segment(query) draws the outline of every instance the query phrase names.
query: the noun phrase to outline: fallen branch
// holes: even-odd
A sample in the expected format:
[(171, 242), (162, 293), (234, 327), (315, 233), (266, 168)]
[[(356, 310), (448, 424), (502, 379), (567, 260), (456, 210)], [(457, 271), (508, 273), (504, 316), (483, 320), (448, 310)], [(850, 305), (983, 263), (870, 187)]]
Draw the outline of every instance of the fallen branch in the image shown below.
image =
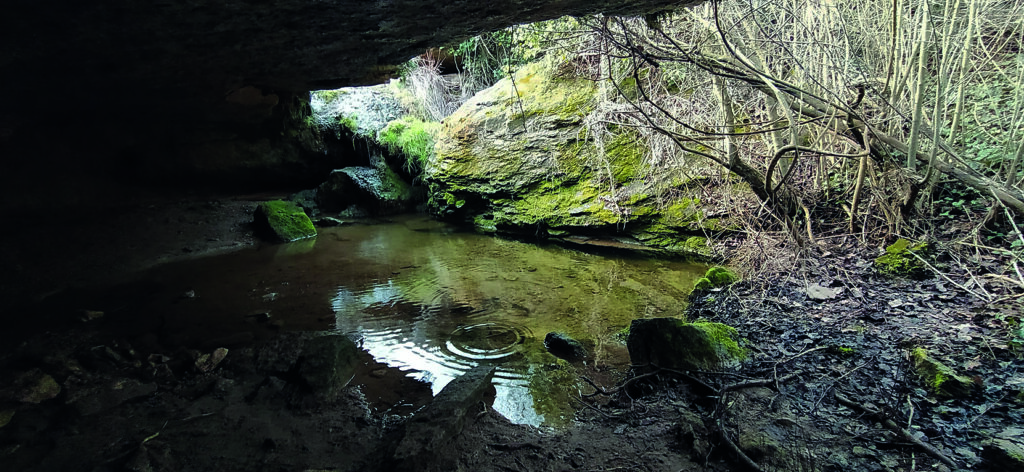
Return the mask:
[(977, 297), (983, 301), (987, 302), (991, 302), (991, 297), (981, 294), (971, 290), (965, 286), (954, 281), (927, 262), (924, 258), (912, 251), (907, 251), (907, 253), (915, 257), (928, 268), (947, 281), (959, 288)]
[(914, 437), (908, 430), (901, 427), (892, 420), (885, 416), (881, 411), (875, 410), (860, 404), (837, 392), (835, 397), (839, 403), (854, 409), (860, 410), (873, 416), (889, 429), (897, 434), (904, 440), (912, 443), (953, 469), (960, 468), (955, 462), (932, 446)]

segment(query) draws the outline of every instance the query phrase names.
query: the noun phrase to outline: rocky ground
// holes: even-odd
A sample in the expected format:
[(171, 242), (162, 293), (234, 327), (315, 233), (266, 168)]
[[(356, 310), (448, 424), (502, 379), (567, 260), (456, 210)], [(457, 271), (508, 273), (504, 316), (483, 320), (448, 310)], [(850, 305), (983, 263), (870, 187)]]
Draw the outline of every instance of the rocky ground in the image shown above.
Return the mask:
[[(106, 233), (115, 244), (100, 243), (63, 263), (29, 272), (20, 282), (44, 303), (4, 305), (40, 323), (9, 323), (0, 357), (0, 457), (7, 470), (471, 470), (475, 471), (576, 470), (841, 470), (845, 471), (934, 470), (1015, 470), (1007, 456), (1020, 446), (1024, 367), (1013, 325), (1019, 318), (1019, 296), (985, 304), (941, 278), (897, 282), (876, 276), (869, 259), (844, 246), (806, 262), (789, 277), (741, 283), (692, 295), (686, 315), (736, 326), (751, 356), (740, 370), (728, 373), (671, 371), (650, 366), (629, 374), (581, 364), (577, 424), (566, 430), (553, 431), (514, 425), (488, 408), (486, 382), (451, 389), (413, 415), (384, 413), (369, 407), (361, 380), (373, 376), (401, 382), (363, 353), (332, 356), (324, 372), (354, 367), (355, 381), (317, 374), (306, 360), (316, 333), (283, 333), (269, 340), (171, 348), (121, 336), (116, 328), (118, 317), (48, 300), (75, 298), (76, 290), (48, 297), (45, 281), (84, 286), (92, 273), (104, 279), (171, 258), (186, 257), (252, 243), (247, 226), (249, 199), (207, 200), (126, 209), (123, 218), (149, 214), (155, 223), (132, 230), (153, 235), (152, 245)], [(939, 397), (913, 372), (906, 353), (919, 346), (972, 380), (974, 386), (961, 396)], [(38, 236), (33, 252), (70, 237), (65, 235)], [(81, 234), (82, 241), (104, 241), (100, 224), (94, 234)], [(30, 254), (13, 257), (23, 267), (33, 260)], [(36, 253), (44, 263), (61, 254)], [(73, 278), (47, 277), (59, 270)]]

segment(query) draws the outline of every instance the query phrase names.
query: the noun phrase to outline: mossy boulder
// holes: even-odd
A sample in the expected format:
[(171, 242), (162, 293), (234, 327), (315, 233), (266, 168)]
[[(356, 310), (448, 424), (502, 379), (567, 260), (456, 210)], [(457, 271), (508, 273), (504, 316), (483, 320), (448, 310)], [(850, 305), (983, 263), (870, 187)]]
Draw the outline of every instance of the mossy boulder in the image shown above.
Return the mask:
[(663, 252), (699, 258), (710, 258), (713, 252), (702, 235), (721, 228), (721, 221), (704, 216), (715, 202), (702, 200), (700, 189), (688, 187), (687, 180), (665, 177), (672, 172), (650, 165), (646, 139), (637, 131), (624, 127), (587, 125), (589, 116), (596, 110), (600, 88), (595, 81), (565, 72), (573, 69), (550, 59), (523, 66), (515, 75), (515, 82), (505, 79), (476, 95), (445, 120), (436, 138), (435, 153), (426, 163), (423, 178), (428, 187), (428, 207), (431, 213), (445, 219), (473, 224), (482, 231), (526, 234), (543, 237), (566, 237), (577, 235), (614, 241)]
[(702, 321), (688, 323), (676, 318), (653, 318), (632, 320), (627, 339), (627, 346), (632, 365), (653, 365), (658, 367), (688, 370), (720, 371), (735, 368), (746, 356), (745, 350), (738, 345), (736, 329), (724, 324)]
[(725, 267), (715, 266), (708, 269), (704, 276), (696, 281), (694, 285), (694, 291), (701, 290), (705, 290), (727, 286), (739, 280), (739, 277), (733, 272)]
[(384, 215), (400, 213), (411, 209), (415, 203), (415, 194), (412, 187), (384, 162), (374, 167), (348, 167), (332, 171), (327, 180), (317, 188), (317, 201), (321, 210), (325, 212), (339, 212), (354, 204), (372, 215)]
[(963, 397), (969, 395), (974, 389), (976, 385), (970, 378), (958, 374), (951, 368), (930, 356), (925, 348), (915, 348), (910, 352), (911, 362), (918, 374), (932, 393), (941, 397)]
[(886, 248), (885, 254), (875, 259), (874, 265), (879, 272), (890, 277), (898, 277), (921, 278), (927, 274), (925, 264), (921, 259), (927, 256), (929, 248), (928, 244), (924, 242), (913, 243), (905, 239), (900, 239)]
[(254, 213), (254, 224), (259, 232), (269, 239), (278, 242), (289, 242), (309, 238), (316, 237), (317, 232), (312, 222), (303, 210), (293, 202), (275, 200), (259, 203)]

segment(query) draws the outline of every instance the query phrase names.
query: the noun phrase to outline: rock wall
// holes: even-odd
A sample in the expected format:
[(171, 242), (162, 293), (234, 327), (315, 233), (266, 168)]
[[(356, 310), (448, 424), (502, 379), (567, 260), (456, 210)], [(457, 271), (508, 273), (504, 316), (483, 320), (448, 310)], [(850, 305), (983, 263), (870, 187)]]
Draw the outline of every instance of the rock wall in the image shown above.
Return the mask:
[(585, 126), (585, 118), (595, 110), (598, 88), (594, 81), (558, 73), (559, 64), (538, 61), (517, 71), (514, 82), (507, 78), (472, 98), (445, 121), (436, 146), (436, 156), (425, 171), (431, 212), (443, 218), (474, 223), (481, 230), (567, 238), (571, 241), (647, 249), (705, 258), (712, 256), (704, 236), (723, 227), (723, 220), (706, 217), (714, 202), (703, 201), (699, 193), (686, 181), (658, 178), (660, 169), (651, 168), (645, 155), (646, 145), (636, 132), (622, 127), (598, 146)]

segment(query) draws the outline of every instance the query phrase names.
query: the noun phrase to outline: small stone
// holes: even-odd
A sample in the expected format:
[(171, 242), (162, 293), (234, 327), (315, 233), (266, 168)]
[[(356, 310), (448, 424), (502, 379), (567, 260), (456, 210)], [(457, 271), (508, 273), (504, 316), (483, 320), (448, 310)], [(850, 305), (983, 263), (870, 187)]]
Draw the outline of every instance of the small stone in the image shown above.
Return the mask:
[(927, 386), (935, 395), (945, 397), (961, 397), (969, 395), (976, 387), (970, 378), (958, 374), (951, 368), (939, 361), (932, 358), (924, 348), (916, 348), (910, 353), (911, 361), (919, 376), (926, 382)]
[(559, 332), (549, 332), (545, 337), (544, 344), (546, 349), (552, 354), (558, 357), (568, 360), (577, 360), (586, 358), (588, 354), (586, 349), (581, 342), (568, 336), (567, 334)]
[(52, 376), (44, 373), (38, 369), (34, 369), (19, 376), (15, 379), (14, 384), (18, 388), (17, 400), (26, 403), (30, 403), (37, 404), (55, 397), (61, 393), (61, 388), (53, 378)]
[(106, 314), (102, 311), (92, 310), (81, 310), (79, 318), (82, 322), (87, 322), (96, 320), (101, 318)]
[(322, 227), (337, 227), (349, 224), (351, 224), (340, 219), (332, 217), (321, 217), (314, 221), (315, 226)]
[(2, 428), (9, 424), (15, 414), (15, 410), (8, 409), (10, 410), (0, 410), (0, 428)]
[(817, 301), (821, 301), (834, 299), (837, 295), (835, 291), (831, 288), (822, 286), (817, 283), (813, 283), (806, 288), (805, 292), (809, 299)]
[(217, 367), (228, 354), (229, 350), (225, 348), (217, 348), (210, 354), (202, 354), (195, 362), (196, 369), (202, 372), (209, 372)]

